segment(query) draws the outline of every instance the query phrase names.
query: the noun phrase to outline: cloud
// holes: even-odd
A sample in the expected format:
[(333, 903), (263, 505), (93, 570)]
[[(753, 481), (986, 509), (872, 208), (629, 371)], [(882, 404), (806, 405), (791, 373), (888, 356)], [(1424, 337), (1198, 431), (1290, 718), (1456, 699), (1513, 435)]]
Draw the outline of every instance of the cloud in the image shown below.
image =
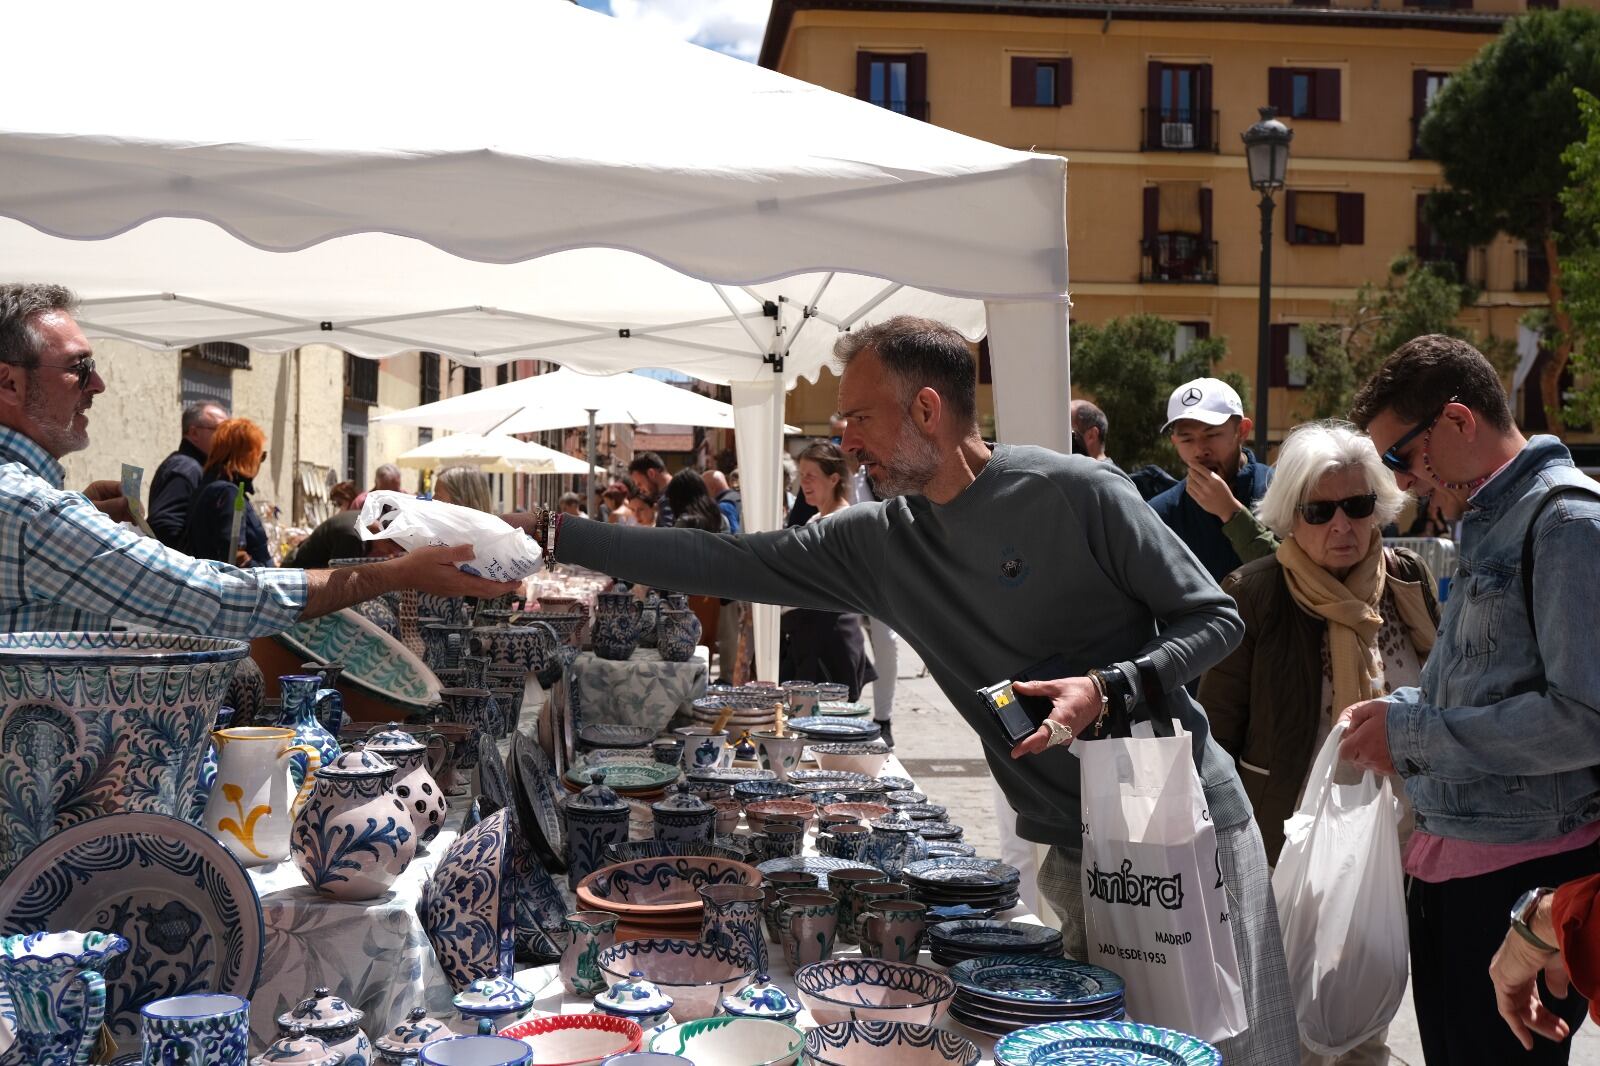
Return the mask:
[[(759, 51), (770, 8), (770, 0), (609, 0), (610, 11), (617, 18), (642, 24), (649, 29), (747, 60), (753, 61)], [(605, 0), (584, 0), (584, 5), (600, 9)]]

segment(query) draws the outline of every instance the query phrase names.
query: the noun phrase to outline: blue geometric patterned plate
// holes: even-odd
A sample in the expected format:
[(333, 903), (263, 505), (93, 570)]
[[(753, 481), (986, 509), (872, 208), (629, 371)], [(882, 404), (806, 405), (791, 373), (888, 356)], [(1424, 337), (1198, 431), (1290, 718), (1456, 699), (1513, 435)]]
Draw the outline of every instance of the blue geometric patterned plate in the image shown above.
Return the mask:
[(0, 883), (0, 934), (69, 929), (109, 931), (128, 939), (132, 949), (105, 966), (105, 1022), (120, 1045), (136, 1044), (141, 1030), (140, 1008), (157, 999), (197, 992), (227, 993), (249, 998), (257, 985), (265, 937), (259, 898), (240, 862), (207, 831), (162, 814), (123, 813), (102, 816), (70, 826), (34, 849)]
[(1062, 940), (1061, 931), (1035, 923), (980, 920), (942, 922), (929, 928), (928, 935), (931, 941), (965, 949), (982, 950), (991, 954), (1004, 953), (1034, 952), (1053, 947), (1059, 950)]
[(819, 880), (819, 890), (827, 891), (829, 873), (841, 870), (867, 870), (881, 873), (877, 868), (857, 861), (823, 856), (776, 857), (757, 864), (757, 868), (764, 876), (779, 871), (801, 871), (816, 874)]
[(878, 783), (888, 790), (893, 791), (915, 791), (916, 787), (914, 782), (909, 778), (885, 775), (878, 778)]
[[(958, 1000), (951, 1005), (950, 1016), (968, 1028), (996, 1037), (1001, 1037), (1044, 1024), (1062, 1024), (1062, 1018), (1024, 1020), (995, 1016), (975, 1010)], [(1075, 1022), (1119, 1022), (1126, 1020), (1126, 1012), (1119, 1002), (1107, 1010), (1070, 1019)], [(1122, 1060), (1104, 1060), (1116, 1063)], [(1094, 1063), (1103, 1060), (1089, 1060)]]
[(1103, 1021), (1099, 1022), (1061, 1022), (1027, 1028), (1002, 1038), (996, 1045), (994, 1059), (997, 1066), (1178, 1066), (1220, 1066), (1222, 1059), (1216, 1048), (1187, 1034), (1137, 1023)]
[(840, 789), (863, 788), (879, 788), (879, 782), (870, 776), (852, 771), (842, 770), (795, 770), (790, 772), (787, 779), (792, 784), (799, 785), (815, 783), (826, 783)]
[(1124, 979), (1109, 970), (1075, 960), (1024, 955), (995, 955), (962, 961), (948, 971), (960, 990), (973, 1000), (1001, 1006), (1084, 1007), (1120, 998), (1124, 991)]
[(1014, 886), (1020, 882), (1020, 872), (1014, 867), (997, 860), (978, 857), (966, 858), (949, 858), (921, 860), (909, 864), (903, 869), (905, 879), (913, 884), (929, 884), (941, 886)]
[(876, 738), (881, 734), (881, 727), (871, 720), (818, 715), (790, 719), (787, 724), (791, 730), (812, 739), (829, 740), (864, 740)]

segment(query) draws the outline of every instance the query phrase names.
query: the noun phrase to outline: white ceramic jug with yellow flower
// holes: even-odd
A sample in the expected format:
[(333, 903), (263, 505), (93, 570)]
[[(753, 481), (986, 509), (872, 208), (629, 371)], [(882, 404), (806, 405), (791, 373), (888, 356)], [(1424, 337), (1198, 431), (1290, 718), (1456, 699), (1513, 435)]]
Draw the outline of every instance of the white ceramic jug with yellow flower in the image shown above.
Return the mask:
[[(298, 743), (292, 729), (272, 727), (242, 727), (217, 730), (212, 734), (218, 753), (218, 769), (204, 817), (204, 826), (247, 867), (282, 862), (289, 854), (289, 837), (296, 814), (307, 799), (321, 762), (319, 753), (308, 744)], [(298, 791), (290, 780), (291, 755), (303, 753), (310, 769)]]

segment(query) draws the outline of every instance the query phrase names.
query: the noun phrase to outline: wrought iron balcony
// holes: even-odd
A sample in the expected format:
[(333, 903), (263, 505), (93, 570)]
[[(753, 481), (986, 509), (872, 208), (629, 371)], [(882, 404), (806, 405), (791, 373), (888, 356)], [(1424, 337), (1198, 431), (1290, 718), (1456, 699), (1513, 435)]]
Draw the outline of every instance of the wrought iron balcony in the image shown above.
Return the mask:
[(1140, 281), (1146, 283), (1217, 284), (1217, 241), (1204, 241), (1190, 234), (1168, 233), (1159, 235), (1152, 240), (1141, 240), (1139, 244), (1141, 258)]
[(1144, 108), (1141, 112), (1141, 151), (1169, 151), (1218, 152), (1218, 112), (1188, 109)]

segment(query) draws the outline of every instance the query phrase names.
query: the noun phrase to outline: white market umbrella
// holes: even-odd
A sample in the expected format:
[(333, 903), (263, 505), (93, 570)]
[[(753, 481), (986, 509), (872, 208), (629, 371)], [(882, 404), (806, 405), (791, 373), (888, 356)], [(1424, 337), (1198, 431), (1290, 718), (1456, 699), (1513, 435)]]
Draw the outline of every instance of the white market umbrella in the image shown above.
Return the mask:
[(500, 434), (483, 435), (467, 433), (458, 433), (436, 439), (405, 452), (396, 461), (401, 466), (417, 469), (440, 469), (455, 465), (475, 466), (487, 472), (510, 473), (587, 475), (597, 470), (583, 460), (539, 444)]

